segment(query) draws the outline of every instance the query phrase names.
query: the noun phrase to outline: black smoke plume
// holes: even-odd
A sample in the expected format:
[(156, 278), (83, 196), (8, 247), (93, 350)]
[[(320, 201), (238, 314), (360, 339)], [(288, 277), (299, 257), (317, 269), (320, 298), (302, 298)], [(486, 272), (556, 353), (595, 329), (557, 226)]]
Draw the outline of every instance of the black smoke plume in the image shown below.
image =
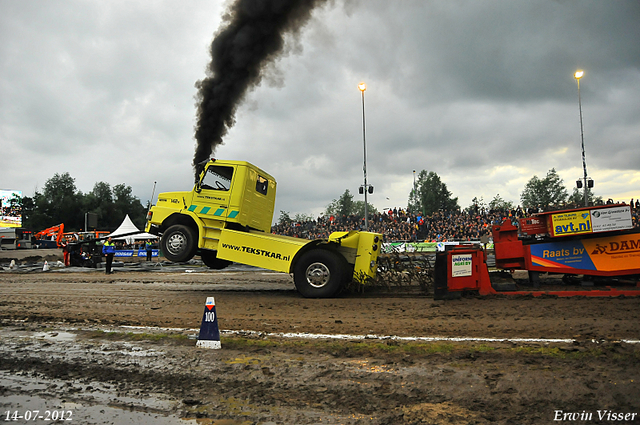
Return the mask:
[(235, 122), (235, 112), (248, 90), (260, 83), (264, 66), (275, 59), (282, 51), (284, 44), (284, 34), (289, 33), (296, 34), (308, 20), (314, 7), (326, 0), (236, 0), (229, 8), (223, 17), (224, 25), (214, 38), (210, 50), (212, 60), (207, 68), (207, 77), (196, 83), (198, 107), (195, 131), (196, 147), (193, 163), (196, 180), (202, 170), (203, 164), (211, 155)]

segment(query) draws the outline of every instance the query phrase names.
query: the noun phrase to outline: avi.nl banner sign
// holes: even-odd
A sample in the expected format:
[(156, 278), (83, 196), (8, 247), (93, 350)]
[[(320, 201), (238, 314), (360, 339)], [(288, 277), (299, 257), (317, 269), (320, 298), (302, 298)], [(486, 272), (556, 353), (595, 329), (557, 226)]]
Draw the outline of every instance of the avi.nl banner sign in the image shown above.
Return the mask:
[(564, 212), (551, 215), (551, 232), (552, 236), (564, 236), (605, 232), (609, 231), (626, 230), (633, 228), (630, 206), (623, 205), (614, 207)]

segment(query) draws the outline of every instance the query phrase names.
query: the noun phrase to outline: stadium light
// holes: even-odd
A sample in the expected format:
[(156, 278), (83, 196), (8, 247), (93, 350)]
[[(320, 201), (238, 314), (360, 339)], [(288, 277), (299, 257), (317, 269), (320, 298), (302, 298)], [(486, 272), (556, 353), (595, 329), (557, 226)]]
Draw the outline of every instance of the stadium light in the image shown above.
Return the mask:
[(364, 230), (368, 232), (368, 202), (367, 193), (373, 193), (373, 187), (369, 187), (367, 183), (367, 167), (366, 144), (366, 137), (365, 112), (365, 108), (364, 93), (366, 89), (366, 84), (362, 82), (358, 84), (358, 88), (361, 92), (362, 96), (362, 106), (363, 128), (363, 139), (364, 159), (363, 166), (364, 180), (364, 184), (362, 188), (364, 193), (364, 200), (365, 204), (364, 209)]
[[(584, 202), (584, 207), (588, 206), (588, 191), (587, 172), (585, 151), (584, 144), (583, 120), (582, 113), (581, 103), (580, 84), (580, 78), (582, 78), (584, 74), (584, 70), (577, 70), (574, 74), (574, 78), (576, 79), (578, 90), (579, 106), (581, 137), (582, 165), (583, 163), (583, 178)], [(591, 187), (594, 185), (591, 181)]]

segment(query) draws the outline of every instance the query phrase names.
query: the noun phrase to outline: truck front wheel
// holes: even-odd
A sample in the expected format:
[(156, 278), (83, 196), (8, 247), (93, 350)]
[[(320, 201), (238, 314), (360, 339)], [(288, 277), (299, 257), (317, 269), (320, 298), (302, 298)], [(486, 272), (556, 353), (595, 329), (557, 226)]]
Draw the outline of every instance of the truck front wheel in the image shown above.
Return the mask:
[(197, 247), (196, 242), (196, 237), (194, 231), (190, 228), (184, 225), (172, 225), (163, 233), (161, 241), (162, 252), (167, 259), (173, 262), (184, 262), (189, 260), (194, 256)]
[(331, 297), (337, 294), (348, 276), (346, 275), (348, 270), (347, 262), (338, 254), (322, 249), (315, 249), (304, 254), (294, 267), (294, 283), (299, 293), (306, 298), (324, 298)]

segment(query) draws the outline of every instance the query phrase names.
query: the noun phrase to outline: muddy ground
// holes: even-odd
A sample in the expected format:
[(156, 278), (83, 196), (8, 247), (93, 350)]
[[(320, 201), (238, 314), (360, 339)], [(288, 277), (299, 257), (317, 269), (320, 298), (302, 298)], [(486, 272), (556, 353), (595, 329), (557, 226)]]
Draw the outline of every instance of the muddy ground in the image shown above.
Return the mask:
[[(592, 423), (640, 423), (640, 298), (470, 297), (440, 302), (412, 287), (389, 291), (380, 289), (323, 300), (300, 298), (289, 275), (242, 268), (211, 272), (198, 265), (169, 266), (124, 264), (109, 276), (93, 270), (54, 268), (46, 273), (38, 266), (0, 272), (0, 423), (6, 414), (31, 410), (70, 411), (76, 423), (329, 424), (538, 424), (565, 422)], [(207, 296), (215, 296), (223, 349), (211, 350), (195, 348)], [(295, 333), (353, 336), (346, 339), (284, 334)], [(468, 337), (474, 340), (449, 340), (445, 337)], [(408, 337), (441, 337), (413, 341)]]

